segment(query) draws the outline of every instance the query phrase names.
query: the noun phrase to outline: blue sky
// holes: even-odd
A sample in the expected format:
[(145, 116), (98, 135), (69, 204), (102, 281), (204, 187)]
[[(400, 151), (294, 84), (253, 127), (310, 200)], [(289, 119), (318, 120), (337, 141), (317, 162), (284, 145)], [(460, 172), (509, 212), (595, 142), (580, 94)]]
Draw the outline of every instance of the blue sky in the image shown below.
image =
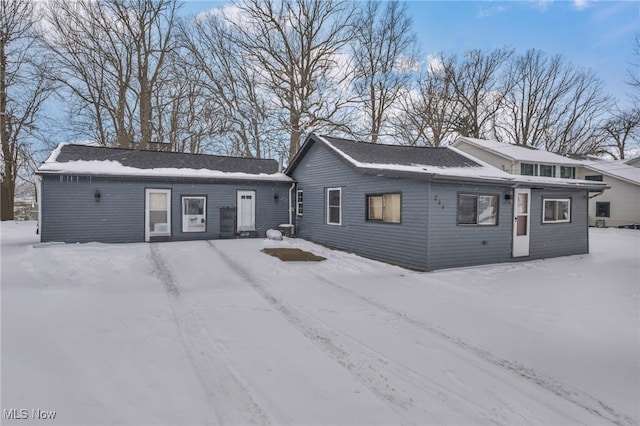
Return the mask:
[[(535, 48), (542, 50), (549, 54), (562, 54), (573, 64), (594, 69), (605, 83), (605, 89), (625, 104), (628, 88), (624, 83), (627, 78), (627, 71), (633, 59), (633, 46), (634, 34), (640, 31), (640, 1), (593, 1), (589, 0), (563, 1), (542, 0), (538, 1), (409, 1), (408, 5), (414, 24), (414, 28), (421, 43), (425, 55), (441, 52), (449, 54), (460, 54), (467, 50), (479, 48), (486, 49), (508, 46), (520, 51)], [(183, 13), (197, 13), (226, 4), (221, 1), (186, 0)]]

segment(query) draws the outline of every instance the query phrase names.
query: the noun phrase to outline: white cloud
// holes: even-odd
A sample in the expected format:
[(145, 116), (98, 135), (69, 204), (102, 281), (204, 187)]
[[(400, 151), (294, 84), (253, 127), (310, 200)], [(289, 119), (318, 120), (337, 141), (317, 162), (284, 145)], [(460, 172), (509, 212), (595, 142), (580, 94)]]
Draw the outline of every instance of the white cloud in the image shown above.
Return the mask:
[(429, 54), (426, 61), (429, 72), (438, 72), (443, 70), (444, 68), (444, 64), (443, 64), (441, 56), (436, 54)]
[(486, 7), (482, 7), (479, 9), (477, 17), (480, 18), (484, 18), (492, 16), (500, 13), (506, 10), (505, 6), (500, 5), (498, 6)]
[(588, 5), (588, 0), (573, 0), (573, 4), (574, 8), (578, 10), (582, 10), (586, 8)]

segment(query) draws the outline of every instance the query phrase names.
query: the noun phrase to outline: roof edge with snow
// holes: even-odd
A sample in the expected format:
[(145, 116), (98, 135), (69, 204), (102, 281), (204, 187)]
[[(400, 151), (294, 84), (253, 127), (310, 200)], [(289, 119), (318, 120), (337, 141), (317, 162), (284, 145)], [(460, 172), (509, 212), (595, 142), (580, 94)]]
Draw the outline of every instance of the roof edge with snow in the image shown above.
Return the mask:
[[(324, 146), (346, 164), (363, 174), (434, 181), (446, 183), (466, 182), (481, 183), (493, 185), (515, 187), (519, 186), (553, 188), (578, 188), (599, 192), (609, 188), (606, 183), (574, 179), (567, 179), (546, 177), (514, 175), (505, 172), (453, 147), (431, 148), (418, 148), (422, 149), (435, 149), (448, 150), (475, 163), (475, 166), (463, 167), (441, 167), (430, 165), (415, 164), (369, 163), (360, 161), (337, 147), (327, 137), (311, 134), (307, 138), (298, 152), (294, 157), (284, 172), (291, 177), (293, 172), (314, 143), (319, 143)], [(395, 145), (376, 144), (377, 147), (395, 147)], [(349, 141), (355, 143), (362, 143), (354, 141)]]

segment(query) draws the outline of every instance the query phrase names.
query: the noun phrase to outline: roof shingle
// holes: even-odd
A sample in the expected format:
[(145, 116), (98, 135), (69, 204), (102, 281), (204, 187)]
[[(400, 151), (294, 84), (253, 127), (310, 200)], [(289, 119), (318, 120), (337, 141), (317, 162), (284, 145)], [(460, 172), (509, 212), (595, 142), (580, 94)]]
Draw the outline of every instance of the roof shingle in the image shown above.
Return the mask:
[(273, 174), (278, 172), (278, 161), (270, 159), (257, 159), (211, 155), (125, 149), (71, 144), (63, 145), (55, 160), (56, 163), (65, 163), (75, 161), (114, 161), (126, 166), (138, 169), (172, 168), (179, 169), (202, 169), (218, 171), (227, 173), (234, 172), (257, 174)]
[(422, 147), (395, 145), (376, 144), (356, 141), (326, 136), (321, 136), (337, 148), (357, 161), (364, 163), (381, 164), (408, 165), (417, 165), (437, 167), (481, 167), (479, 164), (460, 154), (444, 147)]

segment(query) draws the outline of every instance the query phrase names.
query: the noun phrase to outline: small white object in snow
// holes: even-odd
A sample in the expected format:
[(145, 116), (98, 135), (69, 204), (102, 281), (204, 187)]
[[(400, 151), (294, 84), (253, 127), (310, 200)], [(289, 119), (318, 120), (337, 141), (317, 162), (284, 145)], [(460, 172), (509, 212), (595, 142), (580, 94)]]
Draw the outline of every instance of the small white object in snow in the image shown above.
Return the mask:
[(269, 229), (266, 233), (267, 239), (274, 240), (282, 240), (282, 234), (279, 230)]

